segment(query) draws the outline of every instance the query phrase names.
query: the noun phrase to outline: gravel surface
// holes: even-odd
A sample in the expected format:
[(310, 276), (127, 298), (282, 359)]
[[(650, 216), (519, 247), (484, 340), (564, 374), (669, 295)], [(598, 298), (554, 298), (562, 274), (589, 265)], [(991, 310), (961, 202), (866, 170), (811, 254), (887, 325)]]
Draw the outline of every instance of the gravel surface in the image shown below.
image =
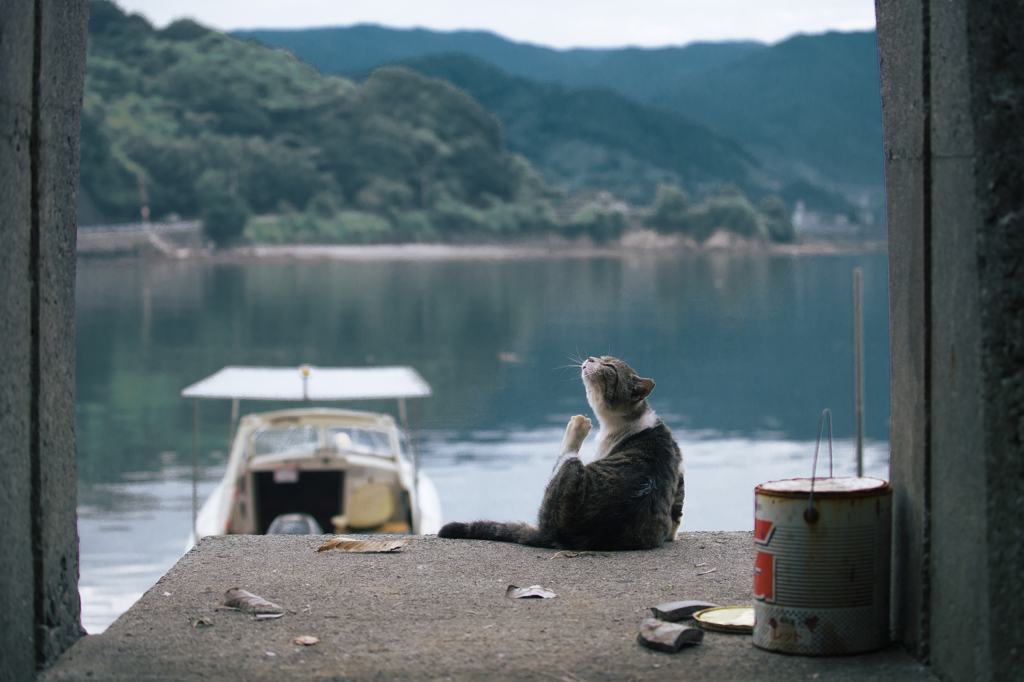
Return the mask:
[[(670, 655), (639, 646), (636, 634), (653, 605), (693, 598), (723, 605), (749, 604), (754, 543), (749, 532), (690, 532), (654, 551), (577, 554), (490, 542), (416, 537), (400, 551), (387, 554), (351, 554), (335, 550), (316, 552), (327, 536), (233, 536), (205, 539), (105, 632), (82, 639), (39, 680), (180, 680), (433, 679), (619, 680), (701, 679), (706, 680), (930, 680), (929, 672), (896, 647), (872, 654), (847, 657), (811, 658), (772, 654), (752, 647), (749, 636), (706, 633), (703, 641)], [(264, 620), (219, 606), (227, 589), (239, 587), (285, 608), (284, 617)], [(508, 599), (507, 586), (543, 586), (559, 595), (552, 599)], [(310, 647), (294, 643), (302, 635), (319, 640)]]

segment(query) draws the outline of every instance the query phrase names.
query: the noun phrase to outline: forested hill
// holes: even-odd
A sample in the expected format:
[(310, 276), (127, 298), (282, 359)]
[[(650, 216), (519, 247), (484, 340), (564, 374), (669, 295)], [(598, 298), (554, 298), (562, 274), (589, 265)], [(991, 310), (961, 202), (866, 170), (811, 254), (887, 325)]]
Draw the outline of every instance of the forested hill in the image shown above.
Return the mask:
[(632, 218), (664, 233), (679, 232), (701, 241), (723, 228), (749, 238), (789, 241), (795, 237), (785, 203), (768, 191), (777, 187), (742, 146), (679, 114), (651, 110), (611, 91), (538, 84), (512, 77), (467, 56), (441, 56), (418, 61), (414, 66), (381, 66), (357, 83), (340, 76), (324, 75), (289, 52), (230, 37), (184, 19), (158, 31), (139, 15), (128, 15), (108, 0), (91, 1), (82, 128), (81, 188), (110, 222), (200, 216), (210, 237), (224, 244), (240, 238), (261, 242), (351, 242), (478, 241), (540, 234), (605, 241), (619, 237), (630, 225), (621, 203), (613, 199), (587, 200), (550, 188), (526, 158), (507, 149), (503, 124), (455, 81), (513, 120), (514, 147), (545, 163), (545, 171), (573, 188), (612, 189), (639, 203), (654, 200), (648, 215)]
[(556, 84), (545, 84), (510, 75), (481, 60), (462, 54), (443, 54), (408, 60), (400, 64), (427, 76), (446, 80), (467, 92), (504, 122), (509, 149), (525, 156), (550, 184), (574, 192), (589, 188), (607, 189), (634, 204), (647, 204), (653, 199), (659, 184), (667, 183), (681, 186), (698, 196), (729, 181), (737, 184), (755, 197), (765, 194), (770, 181), (755, 158), (736, 141), (716, 133), (707, 126), (687, 116), (643, 105), (605, 88), (570, 88)]
[(361, 86), (336, 76), (325, 77), (290, 54), (226, 36), (184, 19), (158, 31), (139, 15), (128, 16), (109, 1), (91, 1), (82, 134), (81, 185), (109, 220), (138, 220), (142, 206), (148, 206), (154, 219), (172, 213), (204, 216), (209, 226), (230, 223), (237, 232), (248, 213), (306, 213), (317, 219), (290, 228), (306, 230), (308, 239), (385, 241), (434, 238), (438, 231), (489, 229), (510, 232), (550, 223), (543, 182), (522, 158), (506, 151), (501, 123), (466, 94), (448, 84), (398, 67), (378, 69)]
[(571, 87), (596, 86), (609, 88), (639, 101), (646, 100), (673, 85), (696, 77), (708, 70), (742, 56), (766, 49), (764, 44), (752, 41), (693, 43), (682, 47), (560, 50), (526, 43), (515, 42), (487, 31), (462, 31), (444, 32), (421, 29), (395, 29), (372, 25), (285, 30), (264, 29), (237, 31), (231, 35), (287, 49), (327, 73), (356, 73), (368, 71), (379, 65), (444, 53), (462, 53), (476, 57), (512, 75), (540, 82), (558, 83)]

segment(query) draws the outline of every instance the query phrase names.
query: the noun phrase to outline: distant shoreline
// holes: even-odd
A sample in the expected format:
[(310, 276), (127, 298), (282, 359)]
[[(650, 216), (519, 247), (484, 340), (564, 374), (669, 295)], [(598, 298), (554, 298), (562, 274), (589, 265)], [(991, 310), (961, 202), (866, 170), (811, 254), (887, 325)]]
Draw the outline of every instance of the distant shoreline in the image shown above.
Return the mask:
[(194, 260), (199, 259), (217, 262), (241, 262), (267, 260), (322, 261), (395, 261), (494, 260), (557, 258), (611, 258), (657, 256), (671, 257), (712, 254), (792, 257), (885, 252), (885, 240), (841, 240), (807, 239), (788, 244), (749, 240), (721, 231), (701, 244), (678, 235), (661, 235), (648, 229), (631, 232), (614, 244), (598, 245), (586, 240), (572, 242), (563, 239), (486, 244), (415, 243), (397, 244), (262, 244), (238, 246), (213, 251), (192, 245), (179, 247), (165, 243), (158, 249), (140, 249), (138, 240), (131, 249), (106, 248), (100, 252), (79, 248), (79, 257), (94, 259)]
[(852, 242), (809, 241), (796, 244), (775, 244), (726, 248), (696, 248), (648, 249), (623, 246), (588, 246), (494, 245), (408, 244), (392, 245), (272, 245), (252, 246), (222, 251), (211, 255), (215, 260), (309, 260), (376, 261), (412, 260), (421, 261), (444, 260), (500, 260), (554, 258), (591, 258), (606, 257), (704, 255), (712, 254), (733, 255), (803, 256), (880, 252), (885, 250), (885, 242)]

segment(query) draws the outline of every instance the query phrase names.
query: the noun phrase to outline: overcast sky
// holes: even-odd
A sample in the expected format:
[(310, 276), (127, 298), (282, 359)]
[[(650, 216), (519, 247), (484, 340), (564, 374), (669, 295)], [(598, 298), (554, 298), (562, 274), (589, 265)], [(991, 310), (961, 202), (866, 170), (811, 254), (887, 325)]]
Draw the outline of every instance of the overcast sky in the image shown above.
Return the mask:
[(630, 0), (404, 0), (116, 0), (125, 9), (143, 14), (159, 28), (180, 17), (190, 17), (201, 23), (222, 30), (245, 28), (299, 28), (372, 23), (401, 28), (420, 27), (438, 30), (481, 29), (491, 31), (515, 40), (562, 48), (680, 45), (699, 40), (754, 39), (773, 43), (797, 33), (818, 33), (830, 30), (863, 30), (875, 27), (874, 0)]

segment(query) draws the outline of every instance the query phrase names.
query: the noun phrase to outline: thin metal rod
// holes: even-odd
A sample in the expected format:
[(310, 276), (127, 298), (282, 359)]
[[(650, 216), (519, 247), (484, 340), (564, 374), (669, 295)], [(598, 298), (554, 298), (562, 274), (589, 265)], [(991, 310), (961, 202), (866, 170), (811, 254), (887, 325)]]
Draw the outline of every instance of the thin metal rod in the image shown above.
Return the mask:
[(405, 398), (398, 398), (398, 403), (400, 422), (403, 429), (408, 433), (409, 430), (408, 425), (407, 409), (406, 405)]
[(418, 497), (419, 491), (420, 450), (420, 435), (419, 420), (418, 399), (414, 397), (413, 402), (414, 441), (414, 483), (416, 487), (416, 492)]
[(192, 524), (193, 536), (198, 544), (197, 521), (198, 510), (199, 446), (199, 399), (194, 397), (193, 451), (192, 454)]
[(230, 446), (233, 441), (235, 435), (239, 417), (240, 405), (240, 399), (234, 398), (232, 402), (231, 420), (228, 443), (230, 449)]
[(854, 363), (855, 408), (856, 458), (856, 469), (858, 478), (863, 476), (864, 405), (864, 388), (863, 367), (864, 359), (863, 340), (862, 299), (862, 269), (858, 267), (853, 269)]
[(809, 523), (816, 523), (818, 519), (818, 512), (813, 506), (813, 497), (816, 478), (816, 467), (820, 445), (822, 429), (826, 416), (828, 417), (829, 468), (829, 478), (833, 477), (832, 419), (830, 409), (825, 408), (820, 415), (812, 468), (811, 484), (810, 489), (808, 509), (804, 513), (804, 518)]

